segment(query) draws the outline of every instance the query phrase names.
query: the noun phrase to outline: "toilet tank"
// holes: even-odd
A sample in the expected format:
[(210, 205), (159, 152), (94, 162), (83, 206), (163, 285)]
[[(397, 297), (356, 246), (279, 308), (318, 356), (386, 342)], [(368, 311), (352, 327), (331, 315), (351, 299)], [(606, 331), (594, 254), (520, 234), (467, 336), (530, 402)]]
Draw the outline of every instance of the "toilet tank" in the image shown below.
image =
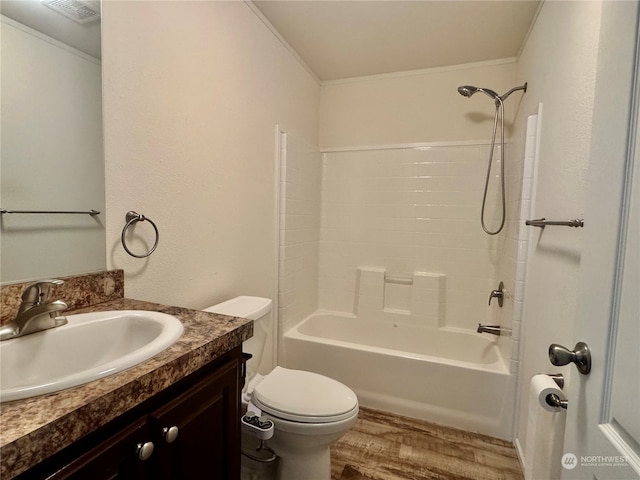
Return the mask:
[(246, 318), (254, 321), (253, 336), (243, 343), (243, 351), (254, 355), (251, 359), (247, 361), (247, 382), (255, 376), (261, 363), (268, 333), (271, 326), (271, 322), (272, 300), (267, 298), (247, 296), (239, 296), (224, 302), (205, 308), (204, 311), (238, 317)]

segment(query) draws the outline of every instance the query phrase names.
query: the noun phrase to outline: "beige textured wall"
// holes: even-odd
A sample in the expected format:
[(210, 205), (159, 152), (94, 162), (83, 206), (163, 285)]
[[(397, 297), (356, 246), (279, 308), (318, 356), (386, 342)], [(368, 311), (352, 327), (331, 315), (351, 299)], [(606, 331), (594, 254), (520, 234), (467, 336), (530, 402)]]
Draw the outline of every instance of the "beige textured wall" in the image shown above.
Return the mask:
[[(320, 106), (320, 148), (425, 142), (478, 140), (490, 138), (495, 108), (490, 98), (483, 94), (477, 94), (468, 99), (458, 94), (457, 87), (461, 85), (473, 85), (492, 89), (501, 94), (515, 86), (515, 63), (512, 59), (499, 62), (491, 62), (448, 67), (396, 74), (357, 78), (345, 81), (327, 82), (322, 86)], [(509, 107), (508, 113), (513, 107), (512, 103)]]
[[(130, 297), (199, 309), (239, 294), (274, 297), (276, 240), (275, 221), (275, 125), (282, 125), (317, 143), (317, 117), (319, 85), (261, 22), (244, 2), (105, 2), (103, 6), (103, 40), (107, 229), (107, 267), (125, 269), (125, 295)], [(136, 259), (127, 255), (120, 244), (120, 236), (128, 210), (135, 210), (155, 221), (160, 231), (160, 242), (156, 252), (146, 259)], [(135, 233), (152, 243), (152, 228), (142, 222), (135, 227)], [(149, 246), (132, 241), (131, 248), (140, 251)]]
[[(537, 187), (533, 194), (533, 218), (544, 217), (565, 220), (584, 217), (585, 187), (591, 138), (598, 45), (600, 32), (601, 2), (546, 2), (542, 8), (534, 28), (519, 60), (517, 72), (518, 81), (529, 81), (529, 89), (523, 100), (516, 123), (517, 127), (525, 128), (526, 116), (536, 112), (540, 101), (543, 105), (542, 125)], [(529, 257), (525, 290), (519, 394), (519, 415), (516, 422), (516, 437), (522, 445), (526, 435), (529, 383), (532, 376), (538, 373), (559, 371), (548, 361), (547, 350), (550, 343), (574, 345), (573, 331), (576, 308), (581, 249), (582, 229), (547, 228), (530, 230)]]

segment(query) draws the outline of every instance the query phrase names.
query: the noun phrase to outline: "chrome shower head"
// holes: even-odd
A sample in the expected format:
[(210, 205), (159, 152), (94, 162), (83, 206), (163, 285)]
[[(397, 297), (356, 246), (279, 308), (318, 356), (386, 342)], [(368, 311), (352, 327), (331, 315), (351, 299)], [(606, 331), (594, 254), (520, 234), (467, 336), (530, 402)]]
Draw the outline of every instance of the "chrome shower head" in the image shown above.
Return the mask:
[(478, 91), (477, 87), (465, 85), (466, 86), (461, 86), (457, 89), (459, 94), (466, 97), (470, 97), (475, 93)]
[(494, 91), (490, 89), (486, 88), (482, 88), (468, 85), (460, 86), (457, 90), (461, 95), (466, 97), (470, 97), (477, 92), (481, 92), (484, 93), (493, 99), (496, 100), (500, 99), (499, 95)]

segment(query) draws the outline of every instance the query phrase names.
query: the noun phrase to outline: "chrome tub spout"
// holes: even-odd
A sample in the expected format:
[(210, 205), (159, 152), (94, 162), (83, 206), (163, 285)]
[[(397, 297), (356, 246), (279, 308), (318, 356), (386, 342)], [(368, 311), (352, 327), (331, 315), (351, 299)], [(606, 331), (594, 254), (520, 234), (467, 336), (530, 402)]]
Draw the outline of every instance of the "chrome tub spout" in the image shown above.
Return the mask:
[(485, 325), (478, 323), (477, 333), (486, 333), (499, 336), (511, 336), (511, 329), (505, 328), (498, 325)]

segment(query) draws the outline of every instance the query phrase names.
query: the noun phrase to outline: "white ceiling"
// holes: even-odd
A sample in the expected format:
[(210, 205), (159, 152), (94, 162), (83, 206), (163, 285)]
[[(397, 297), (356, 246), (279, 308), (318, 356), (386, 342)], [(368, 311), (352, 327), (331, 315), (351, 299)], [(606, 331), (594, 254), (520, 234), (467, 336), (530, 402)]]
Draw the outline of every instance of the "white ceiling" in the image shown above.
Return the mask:
[(382, 1), (356, 0), (253, 0), (253, 3), (321, 81), (477, 62), (517, 56), (538, 10), (540, 1), (510, 0), (441, 1), (429, 0), (386, 0)]
[(43, 5), (39, 0), (0, 0), (0, 13), (12, 19), (61, 42), (77, 49), (95, 58), (101, 59), (101, 23), (97, 21), (85, 24), (79, 24), (68, 18)]
[[(321, 81), (477, 62), (517, 56), (540, 4), (540, 0), (373, 0), (253, 0), (253, 4)], [(1, 0), (0, 13), (100, 59), (100, 23), (78, 24), (42, 5), (39, 0)]]

